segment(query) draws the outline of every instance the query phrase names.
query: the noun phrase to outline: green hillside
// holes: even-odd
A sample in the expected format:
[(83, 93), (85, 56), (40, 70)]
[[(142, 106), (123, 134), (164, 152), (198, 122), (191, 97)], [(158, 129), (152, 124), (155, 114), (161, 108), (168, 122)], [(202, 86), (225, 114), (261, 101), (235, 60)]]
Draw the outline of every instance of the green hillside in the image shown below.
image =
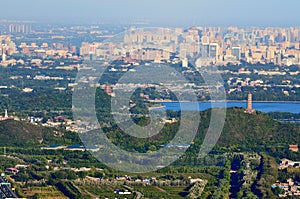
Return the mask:
[(57, 143), (62, 144), (67, 144), (72, 143), (78, 140), (76, 134), (72, 133), (59, 131), (55, 129), (43, 127), (35, 125), (25, 122), (21, 121), (9, 120), (0, 121), (0, 146), (38, 146), (41, 144), (53, 144)]
[[(274, 120), (266, 114), (259, 112), (252, 114), (244, 113), (244, 109), (240, 108), (228, 108), (224, 128), (218, 142), (218, 146), (221, 147), (238, 146), (244, 149), (252, 149), (263, 148), (273, 146), (281, 146), (285, 147), (289, 144), (297, 144), (300, 139), (300, 127), (296, 125), (285, 123), (281, 123)], [(166, 124), (159, 134), (147, 139), (139, 139), (128, 135), (124, 133), (116, 126), (104, 130), (111, 141), (118, 146), (126, 150), (142, 152), (146, 152), (154, 146), (158, 149), (164, 144), (165, 144), (172, 140), (178, 129), (179, 123), (174, 123), (172, 124)], [(195, 139), (195, 144), (191, 146), (191, 151), (197, 152), (202, 143), (210, 123), (211, 111), (209, 110), (201, 112), (201, 124), (200, 122), (198, 133)]]
[[(218, 142), (218, 146), (230, 146), (237, 145), (242, 147), (255, 149), (255, 147), (273, 146), (292, 144), (297, 144), (300, 139), (300, 127), (295, 125), (277, 122), (265, 114), (258, 112), (254, 114), (250, 114), (244, 113), (244, 109), (238, 108), (229, 108), (227, 112), (226, 120), (223, 131)], [(47, 128), (30, 124), (22, 121), (7, 120), (3, 121), (0, 121), (0, 146), (39, 146), (39, 144), (64, 144), (81, 143), (76, 133), (60, 131), (52, 128)], [(145, 152), (153, 145), (160, 149), (160, 145), (167, 143), (172, 139), (178, 128), (178, 123), (173, 124), (166, 124), (163, 130), (157, 135), (147, 139), (140, 139), (132, 137), (122, 132), (118, 127), (109, 128), (103, 129), (110, 140), (118, 146), (127, 150), (132, 150), (141, 152)], [(201, 122), (196, 140), (196, 148), (201, 144), (210, 122), (210, 110), (201, 112)]]
[(269, 145), (282, 143), (285, 144), (297, 144), (300, 140), (300, 127), (295, 125), (285, 123), (281, 123), (274, 120), (267, 115), (260, 112), (254, 114), (250, 114), (244, 113), (244, 109), (238, 108), (233, 108), (227, 110), (226, 122), (221, 136), (219, 141), (219, 145), (223, 145), (236, 144), (243, 145), (251, 147), (255, 145)]
[[(273, 119), (266, 114), (259, 112), (253, 114), (249, 114), (245, 113), (243, 108), (231, 108), (227, 109), (227, 113), (225, 122), (223, 130), (216, 147), (220, 147), (224, 148), (224, 151), (228, 151), (228, 147), (232, 148), (238, 148), (247, 151), (265, 151), (266, 148), (279, 148), (288, 149), (288, 144), (299, 144), (300, 138), (300, 126), (298, 125), (286, 123), (281, 123)], [(202, 120), (199, 131), (196, 141), (196, 146), (192, 147), (192, 151), (196, 152), (200, 145), (201, 145), (208, 128), (210, 120), (210, 111), (203, 111), (201, 115)]]

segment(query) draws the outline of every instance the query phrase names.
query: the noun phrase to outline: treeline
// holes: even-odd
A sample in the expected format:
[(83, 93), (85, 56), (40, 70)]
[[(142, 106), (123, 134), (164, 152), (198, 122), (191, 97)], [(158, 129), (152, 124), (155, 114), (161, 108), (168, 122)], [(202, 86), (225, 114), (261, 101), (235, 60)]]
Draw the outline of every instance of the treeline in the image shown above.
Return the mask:
[(274, 199), (278, 198), (272, 191), (271, 186), (277, 181), (278, 177), (278, 169), (277, 167), (278, 165), (275, 159), (275, 158), (272, 157), (264, 153), (262, 153), (261, 163), (259, 167), (259, 172), (257, 180), (253, 185), (252, 188), (252, 192), (256, 194), (259, 198), (266, 199)]
[(62, 193), (70, 198), (75, 199), (79, 199), (84, 198), (84, 197), (78, 189), (72, 182), (68, 181), (61, 181), (63, 182), (58, 182), (56, 185), (56, 186)]
[(230, 184), (230, 176), (231, 162), (230, 160), (226, 160), (226, 163), (224, 168), (225, 169), (220, 172), (219, 181), (217, 185), (217, 189), (214, 192), (212, 196), (213, 199), (227, 199), (229, 198)]

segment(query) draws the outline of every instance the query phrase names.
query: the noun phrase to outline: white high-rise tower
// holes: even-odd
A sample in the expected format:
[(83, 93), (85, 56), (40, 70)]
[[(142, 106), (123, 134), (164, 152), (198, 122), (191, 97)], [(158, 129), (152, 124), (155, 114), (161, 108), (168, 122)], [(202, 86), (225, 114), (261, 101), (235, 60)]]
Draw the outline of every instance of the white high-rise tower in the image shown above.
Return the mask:
[(6, 55), (3, 51), (2, 53), (2, 60), (3, 62), (6, 61)]
[(9, 116), (8, 115), (8, 111), (9, 110), (5, 109), (5, 113), (4, 118), (8, 118)]

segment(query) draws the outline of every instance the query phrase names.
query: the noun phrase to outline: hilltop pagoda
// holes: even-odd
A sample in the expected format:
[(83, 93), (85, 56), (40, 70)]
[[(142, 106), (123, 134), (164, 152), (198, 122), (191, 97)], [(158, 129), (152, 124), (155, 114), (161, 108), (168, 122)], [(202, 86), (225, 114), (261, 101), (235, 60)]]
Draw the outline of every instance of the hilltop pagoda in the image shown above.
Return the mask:
[(252, 94), (250, 93), (248, 93), (248, 96), (247, 107), (245, 111), (245, 113), (247, 113), (251, 114), (255, 113), (255, 109), (253, 109), (252, 102)]

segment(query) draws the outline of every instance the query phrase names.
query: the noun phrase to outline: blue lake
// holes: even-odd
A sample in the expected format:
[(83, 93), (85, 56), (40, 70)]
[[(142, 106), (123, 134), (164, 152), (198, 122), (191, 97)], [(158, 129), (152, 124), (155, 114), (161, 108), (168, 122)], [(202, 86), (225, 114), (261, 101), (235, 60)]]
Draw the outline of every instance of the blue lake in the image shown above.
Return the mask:
[[(224, 103), (216, 102), (169, 102), (164, 102), (158, 103), (164, 105), (165, 109), (168, 110), (178, 111), (181, 110), (181, 106), (182, 106), (182, 110), (197, 110), (197, 103), (200, 111), (206, 110), (213, 107), (216, 108), (224, 108), (226, 104), (227, 108), (235, 107), (240, 107), (245, 108), (247, 107), (247, 103), (246, 101), (244, 102), (228, 102)], [(265, 113), (274, 112), (283, 112), (296, 113), (300, 113), (300, 102), (253, 102), (253, 107), (254, 109)]]

